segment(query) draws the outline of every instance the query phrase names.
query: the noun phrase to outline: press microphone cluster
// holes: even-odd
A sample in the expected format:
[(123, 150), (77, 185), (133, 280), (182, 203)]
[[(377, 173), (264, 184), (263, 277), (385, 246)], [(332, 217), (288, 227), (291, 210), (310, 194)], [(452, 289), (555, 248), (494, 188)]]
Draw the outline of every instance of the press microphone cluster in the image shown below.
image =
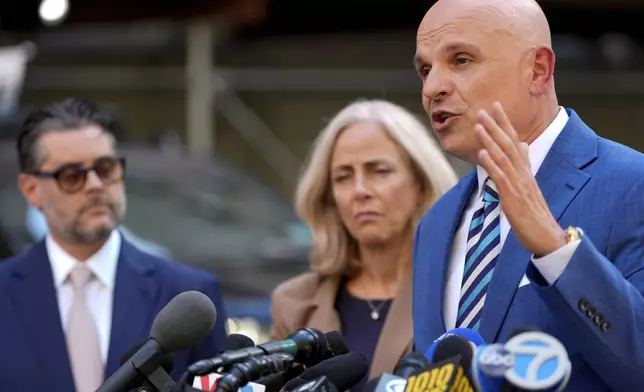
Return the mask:
[(296, 362), (306, 364), (316, 363), (329, 358), (342, 352), (346, 352), (346, 343), (339, 332), (333, 331), (325, 335), (314, 328), (304, 328), (297, 330), (285, 340), (268, 342), (257, 346), (225, 352), (214, 358), (199, 361), (189, 367), (187, 373), (191, 375), (204, 375), (220, 369), (225, 370), (234, 363), (247, 360), (253, 357), (259, 357), (271, 354), (281, 353), (290, 354)]
[[(341, 359), (348, 351), (345, 340), (339, 332), (333, 331), (325, 334), (311, 327), (297, 330), (286, 339), (281, 341), (274, 341), (255, 346), (251, 339), (248, 346), (224, 351), (214, 358), (199, 361), (190, 366), (181, 379), (180, 384), (186, 386), (192, 382), (192, 386), (198, 390), (222, 392), (233, 392), (247, 385), (251, 386), (254, 392), (278, 392), (283, 388), (287, 391), (294, 389), (301, 379), (303, 384), (309, 381), (311, 374), (315, 374), (320, 369), (324, 369)], [(366, 370), (360, 375), (361, 379), (366, 374)]]
[[(346, 377), (347, 372), (342, 367), (352, 367), (351, 363), (356, 361), (355, 353), (349, 353), (344, 337), (337, 331), (326, 333), (310, 328), (298, 329), (285, 340), (268, 342), (257, 346), (249, 337), (237, 334), (229, 335), (221, 353), (214, 358), (198, 361), (189, 367), (180, 381), (176, 384), (169, 374), (173, 367), (173, 353), (195, 346), (209, 334), (216, 322), (216, 310), (211, 300), (205, 295), (197, 291), (188, 291), (175, 296), (159, 313), (153, 321), (149, 337), (135, 345), (121, 360), (121, 366), (95, 392), (125, 392), (136, 388), (149, 392), (192, 391), (203, 390), (221, 392), (234, 392), (250, 384), (255, 392), (279, 392), (282, 388), (295, 389), (298, 383), (306, 384), (318, 374), (330, 373), (345, 374), (344, 378), (330, 377), (329, 383), (335, 383), (342, 392), (345, 385), (355, 385), (366, 373), (366, 361), (359, 355), (358, 370)], [(299, 385), (298, 389), (302, 391), (306, 389)]]
[(533, 391), (548, 392), (563, 391), (569, 379), (571, 370), (570, 360), (563, 345), (555, 338), (542, 332), (528, 328), (518, 328), (513, 331), (505, 344), (485, 344), (481, 336), (473, 330), (459, 328), (445, 333), (436, 340), (423, 357), (425, 363), (418, 353), (412, 353), (402, 358), (394, 370), (394, 374), (385, 374), (365, 384), (364, 392), (516, 392)]

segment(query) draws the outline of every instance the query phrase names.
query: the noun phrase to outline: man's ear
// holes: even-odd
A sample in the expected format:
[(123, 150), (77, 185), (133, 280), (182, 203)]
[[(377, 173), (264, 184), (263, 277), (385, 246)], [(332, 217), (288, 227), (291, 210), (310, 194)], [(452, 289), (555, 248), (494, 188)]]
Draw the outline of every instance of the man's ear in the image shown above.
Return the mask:
[(545, 94), (553, 81), (555, 68), (555, 55), (553, 51), (550, 47), (543, 45), (545, 46), (540, 46), (534, 49), (532, 65), (532, 74), (530, 92), (531, 94), (536, 96)]
[(18, 179), (18, 187), (20, 191), (23, 195), (28, 204), (40, 210), (42, 206), (39, 189), (38, 188), (37, 179), (33, 176), (24, 173), (20, 173)]

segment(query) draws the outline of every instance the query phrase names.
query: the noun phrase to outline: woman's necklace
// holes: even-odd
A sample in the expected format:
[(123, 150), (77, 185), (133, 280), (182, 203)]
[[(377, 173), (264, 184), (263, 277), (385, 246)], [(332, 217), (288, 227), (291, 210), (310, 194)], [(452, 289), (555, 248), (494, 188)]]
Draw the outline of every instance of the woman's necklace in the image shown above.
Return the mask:
[(371, 318), (375, 321), (379, 319), (380, 317), (380, 311), (382, 308), (387, 302), (388, 301), (383, 301), (380, 305), (376, 307), (371, 300), (366, 300), (369, 307), (370, 307), (371, 311)]

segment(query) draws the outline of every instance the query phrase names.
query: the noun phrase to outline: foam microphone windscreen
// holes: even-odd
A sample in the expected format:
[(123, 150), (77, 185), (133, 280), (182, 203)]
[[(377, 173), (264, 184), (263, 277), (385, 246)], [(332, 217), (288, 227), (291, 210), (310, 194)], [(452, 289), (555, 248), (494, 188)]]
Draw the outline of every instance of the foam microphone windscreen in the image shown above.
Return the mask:
[(166, 352), (173, 352), (189, 348), (196, 345), (208, 335), (216, 323), (216, 309), (209, 297), (199, 291), (187, 291), (177, 295), (161, 310), (154, 320), (151, 328), (150, 337), (159, 342)]
[(342, 334), (338, 331), (331, 331), (324, 334), (327, 341), (328, 346), (333, 356), (347, 354), (349, 351), (346, 341)]
[(437, 345), (433, 355), (432, 362), (436, 363), (445, 360), (455, 357), (456, 355), (460, 355), (461, 359), (460, 364), (465, 372), (468, 373), (471, 371), (471, 367), (474, 351), (469, 341), (458, 335), (450, 335), (445, 338)]
[(338, 391), (345, 391), (350, 389), (361, 381), (368, 372), (368, 363), (363, 355), (358, 352), (348, 352), (350, 353), (335, 356), (307, 369), (298, 377), (288, 382), (284, 387), (285, 391), (293, 390), (306, 383), (322, 376), (326, 376), (330, 383), (334, 385)]
[(249, 337), (245, 335), (241, 334), (229, 334), (226, 339), (224, 343), (221, 351), (222, 353), (228, 351), (236, 350), (255, 346), (255, 342)]

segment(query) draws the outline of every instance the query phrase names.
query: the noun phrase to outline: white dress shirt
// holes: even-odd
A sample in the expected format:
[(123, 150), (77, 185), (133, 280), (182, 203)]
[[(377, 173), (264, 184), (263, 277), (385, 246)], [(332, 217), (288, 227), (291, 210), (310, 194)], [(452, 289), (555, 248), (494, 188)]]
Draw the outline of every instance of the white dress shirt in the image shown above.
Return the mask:
[[(451, 256), (448, 267), (447, 280), (443, 304), (444, 308), (445, 326), (448, 331), (455, 328), (458, 311), (465, 261), (468, 230), (474, 212), (482, 206), (483, 188), (484, 183), (488, 176), (486, 170), (477, 165), (477, 172), (478, 186), (462, 215), (460, 223), (454, 239)], [(529, 158), (532, 175), (536, 174), (555, 141), (565, 126), (570, 117), (561, 106), (555, 119), (537, 139), (529, 145)], [(567, 245), (552, 253), (539, 259), (531, 258), (533, 262), (549, 284), (553, 284), (562, 273), (576, 249), (578, 241)], [(500, 215), (500, 246), (502, 247), (510, 230), (510, 225), (502, 209)], [(530, 283), (525, 274), (518, 286), (521, 287)]]
[[(113, 298), (113, 292), (115, 284), (116, 271), (121, 243), (121, 236), (115, 229), (108, 240), (101, 249), (83, 263), (95, 274), (96, 278), (88, 283), (85, 294), (92, 315), (96, 323), (99, 337), (101, 353), (104, 365), (107, 360), (109, 346), (112, 316)], [(80, 262), (65, 251), (55, 242), (48, 233), (46, 237), (46, 246), (49, 259), (51, 264), (63, 330), (66, 330), (68, 314), (72, 304), (74, 294), (72, 285), (68, 278), (70, 273)]]

